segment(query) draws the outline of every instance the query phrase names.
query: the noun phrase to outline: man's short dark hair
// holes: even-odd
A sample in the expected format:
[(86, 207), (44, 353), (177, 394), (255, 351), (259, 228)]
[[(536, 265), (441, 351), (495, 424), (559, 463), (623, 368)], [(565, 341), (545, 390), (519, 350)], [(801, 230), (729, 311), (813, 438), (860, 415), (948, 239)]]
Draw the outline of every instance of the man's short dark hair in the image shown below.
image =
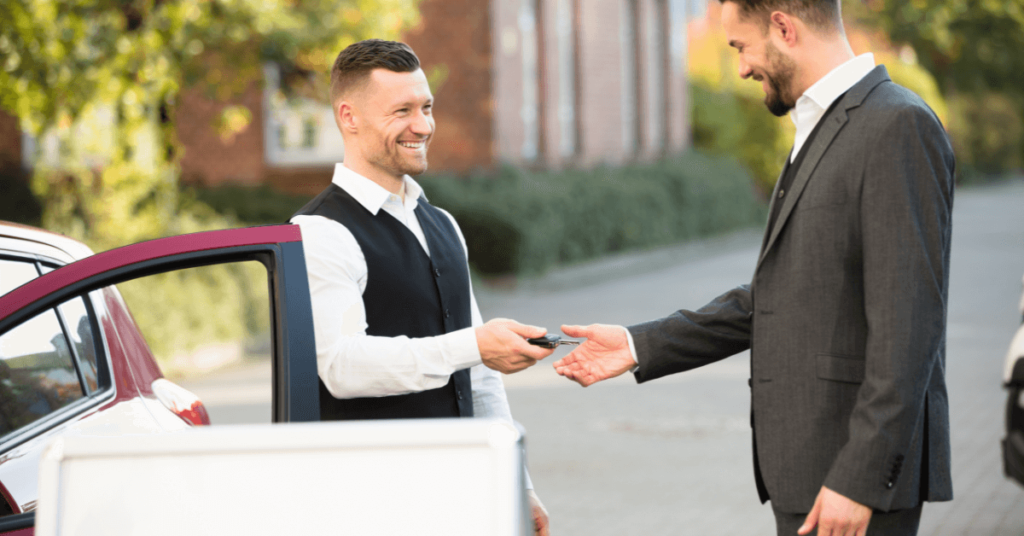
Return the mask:
[(813, 30), (820, 33), (831, 34), (837, 32), (844, 33), (841, 17), (840, 0), (720, 0), (722, 4), (732, 2), (738, 5), (743, 16), (759, 22), (766, 31), (768, 27), (770, 13), (780, 11), (797, 17)]
[(379, 68), (401, 73), (415, 71), (420, 68), (419, 59), (410, 47), (404, 43), (377, 39), (368, 39), (350, 45), (340, 52), (333, 65), (331, 73), (330, 95), (332, 103), (347, 91), (363, 83), (372, 71)]

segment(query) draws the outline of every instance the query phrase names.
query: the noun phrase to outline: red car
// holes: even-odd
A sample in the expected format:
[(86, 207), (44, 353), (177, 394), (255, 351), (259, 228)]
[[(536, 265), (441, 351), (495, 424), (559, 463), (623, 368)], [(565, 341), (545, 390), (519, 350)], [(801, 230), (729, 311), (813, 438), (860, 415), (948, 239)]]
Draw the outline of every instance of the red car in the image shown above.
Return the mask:
[(39, 459), (46, 444), (57, 435), (99, 435), (154, 434), (210, 423), (204, 407), (194, 394), (166, 380), (114, 284), (154, 274), (194, 267), (253, 260), (261, 262), (267, 269), (271, 309), (273, 348), (273, 421), (319, 421), (319, 407), (312, 320), (300, 231), (297, 226), (285, 225), (215, 231), (151, 240), (94, 255), (85, 245), (66, 237), (24, 226), (0, 222), (0, 536), (33, 534)]

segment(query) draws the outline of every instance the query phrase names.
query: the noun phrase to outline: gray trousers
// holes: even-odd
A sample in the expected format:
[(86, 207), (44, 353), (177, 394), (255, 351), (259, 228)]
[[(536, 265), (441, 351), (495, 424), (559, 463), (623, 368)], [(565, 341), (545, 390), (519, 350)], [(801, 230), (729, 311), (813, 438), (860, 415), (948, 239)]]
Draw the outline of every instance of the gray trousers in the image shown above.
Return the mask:
[[(922, 509), (922, 505), (918, 505), (917, 507), (889, 512), (883, 512), (875, 511), (872, 515), (868, 527), (867, 536), (917, 536)], [(777, 526), (777, 535), (782, 536), (792, 536), (797, 534), (797, 530), (802, 526), (807, 514), (795, 514), (781, 512), (773, 509)], [(812, 536), (817, 534), (816, 530), (811, 532)]]

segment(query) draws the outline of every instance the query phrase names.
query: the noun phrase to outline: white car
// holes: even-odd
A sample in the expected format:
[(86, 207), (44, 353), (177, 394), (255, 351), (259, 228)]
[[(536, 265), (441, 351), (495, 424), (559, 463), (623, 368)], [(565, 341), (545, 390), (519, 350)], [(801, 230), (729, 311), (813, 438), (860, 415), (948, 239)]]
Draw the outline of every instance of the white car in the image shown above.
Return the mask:
[(1004, 384), (1009, 392), (1006, 414), (1007, 434), (1002, 443), (1004, 462), (1004, 472), (1009, 477), (1024, 485), (1024, 293), (1022, 293), (1020, 308), (1022, 316), (1022, 324), (1013, 338), (1005, 361)]

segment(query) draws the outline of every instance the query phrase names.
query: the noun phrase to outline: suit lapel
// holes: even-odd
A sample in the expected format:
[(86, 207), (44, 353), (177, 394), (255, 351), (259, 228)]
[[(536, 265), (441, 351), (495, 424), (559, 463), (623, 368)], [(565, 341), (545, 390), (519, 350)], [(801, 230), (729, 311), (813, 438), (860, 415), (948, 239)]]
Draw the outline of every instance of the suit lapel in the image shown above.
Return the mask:
[[(842, 106), (838, 106), (829, 116), (821, 117), (823, 122), (820, 129), (808, 148), (808, 151), (802, 164), (798, 170), (791, 187), (784, 195), (781, 208), (777, 219), (772, 228), (772, 232), (762, 253), (759, 263), (773, 246), (804, 189), (809, 181), (817, 165), (835, 137), (841, 130), (848, 120), (848, 116)], [(773, 202), (777, 200), (777, 195)]]
[[(787, 220), (812, 176), (815, 169), (832, 142), (848, 121), (847, 111), (860, 105), (873, 88), (882, 82), (890, 79), (884, 66), (879, 65), (849, 90), (843, 99), (830, 114), (821, 118), (822, 123), (820, 129), (808, 148), (808, 151), (789, 191), (784, 194), (783, 201), (778, 217), (772, 228), (772, 232), (763, 246), (757, 267), (761, 264), (775, 243)], [(771, 203), (777, 202), (778, 183)]]

